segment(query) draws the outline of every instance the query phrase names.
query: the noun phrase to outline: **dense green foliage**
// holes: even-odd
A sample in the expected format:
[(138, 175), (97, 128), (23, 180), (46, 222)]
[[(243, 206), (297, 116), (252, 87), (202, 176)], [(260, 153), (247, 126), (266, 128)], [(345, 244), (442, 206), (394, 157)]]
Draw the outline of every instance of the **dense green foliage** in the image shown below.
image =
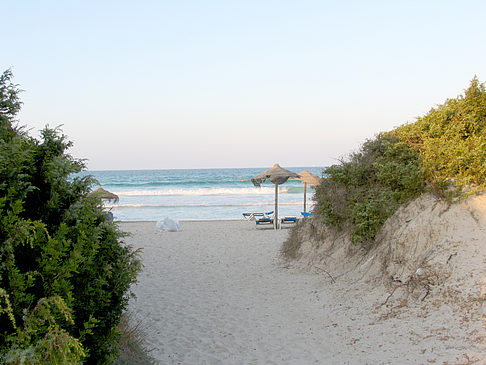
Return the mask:
[(424, 188), (424, 184), (418, 161), (418, 154), (413, 151), (394, 137), (383, 133), (375, 139), (366, 142), (359, 152), (352, 154), (348, 161), (344, 161), (340, 164), (329, 167), (325, 172), (328, 176), (317, 188), (315, 197), (317, 201), (315, 210), (321, 215), (324, 223), (338, 228), (351, 227), (354, 241), (368, 243), (372, 241), (386, 219), (395, 212), (397, 208), (407, 200), (420, 194)]
[(452, 184), (455, 188), (447, 191), (460, 193), (466, 188), (471, 192), (483, 191), (486, 187), (486, 92), (484, 84), (480, 84), (478, 80), (474, 78), (465, 93), (453, 99), (448, 99), (443, 105), (439, 105), (414, 123), (402, 126), (391, 132), (412, 149), (420, 153), (420, 163), (426, 181), (437, 192), (442, 196)]
[(0, 77), (0, 312), (0, 360), (11, 363), (78, 363), (83, 362), (97, 364), (109, 363), (116, 353), (117, 327), (129, 297), (129, 287), (136, 279), (140, 264), (137, 253), (121, 242), (122, 234), (117, 227), (103, 212), (100, 200), (88, 195), (93, 182), (90, 177), (71, 177), (85, 168), (83, 162), (72, 158), (66, 151), (72, 145), (58, 130), (46, 128), (42, 131), (40, 141), (31, 137), (16, 125), (16, 115), (20, 109), (19, 88), (11, 82), (12, 75), (9, 70)]
[(474, 78), (464, 95), (454, 99), (450, 99), (413, 123), (402, 126), (390, 132), (379, 134), (375, 139), (365, 142), (360, 151), (351, 155), (349, 159), (326, 169), (324, 174), (328, 176), (317, 189), (315, 195), (316, 205), (314, 211), (322, 220), (324, 224), (340, 229), (346, 228), (351, 230), (353, 241), (369, 247), (386, 219), (392, 215), (400, 205), (417, 196), (428, 189), (443, 197), (464, 196), (465, 187), (469, 193), (483, 191), (486, 187), (486, 93), (484, 85)]

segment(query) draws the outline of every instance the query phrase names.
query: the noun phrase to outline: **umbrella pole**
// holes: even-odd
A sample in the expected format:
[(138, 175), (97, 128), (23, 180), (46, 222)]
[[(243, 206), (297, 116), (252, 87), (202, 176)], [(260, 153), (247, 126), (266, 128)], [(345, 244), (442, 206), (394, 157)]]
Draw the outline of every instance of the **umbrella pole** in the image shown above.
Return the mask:
[(305, 181), (304, 183), (304, 212), (306, 212), (306, 187), (307, 183)]
[(274, 229), (277, 229), (278, 227), (278, 183), (276, 183), (275, 186), (275, 201), (274, 218)]

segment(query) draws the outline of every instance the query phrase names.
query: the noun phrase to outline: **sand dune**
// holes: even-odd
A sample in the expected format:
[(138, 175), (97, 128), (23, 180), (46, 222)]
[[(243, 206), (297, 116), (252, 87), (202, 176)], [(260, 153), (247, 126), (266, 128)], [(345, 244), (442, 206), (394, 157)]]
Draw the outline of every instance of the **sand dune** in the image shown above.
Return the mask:
[[(484, 265), (476, 270), (468, 285), (476, 284), (460, 305), (442, 300), (433, 284), (426, 300), (420, 300), (425, 294), (420, 287), (408, 297), (401, 287), (393, 293), (393, 285), (379, 278), (378, 254), (357, 260), (344, 270), (332, 270), (340, 265), (326, 266), (322, 257), (317, 261), (312, 243), (304, 243), (305, 254), (294, 268), (279, 259), (279, 250), (289, 230), (256, 229), (254, 223), (241, 221), (214, 221), (210, 222), (181, 222), (182, 231), (173, 233), (156, 231), (155, 222), (122, 223), (120, 228), (133, 234), (127, 241), (143, 250), (144, 270), (139, 277), (140, 282), (134, 289), (138, 299), (131, 302), (130, 307), (146, 326), (152, 354), (161, 364), (425, 364), (429, 363), (466, 364), (468, 359), (480, 361), (484, 347), (484, 322), (482, 316), (481, 281), (486, 277)], [(486, 258), (484, 245), (477, 245), (475, 262)], [(484, 234), (482, 223), (470, 215), (478, 227), (474, 234)], [(302, 271), (306, 265), (314, 270)]]

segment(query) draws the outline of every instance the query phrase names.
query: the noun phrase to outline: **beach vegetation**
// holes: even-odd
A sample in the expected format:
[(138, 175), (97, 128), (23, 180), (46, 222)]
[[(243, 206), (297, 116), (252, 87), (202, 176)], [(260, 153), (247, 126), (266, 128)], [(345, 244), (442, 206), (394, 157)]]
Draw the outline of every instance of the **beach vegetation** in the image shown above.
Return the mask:
[(439, 195), (446, 198), (463, 197), (486, 190), (486, 93), (485, 84), (474, 77), (464, 94), (447, 100), (444, 104), (435, 107), (422, 117), (418, 118), (416, 122), (404, 125), (391, 132), (414, 151), (418, 152), (420, 156), (420, 164), (426, 183)]
[(141, 320), (136, 318), (132, 311), (126, 311), (123, 315), (119, 324), (120, 336), (118, 341), (119, 355), (115, 363), (117, 365), (148, 365), (157, 363), (155, 359), (150, 354), (153, 350), (147, 346), (147, 324)]
[[(483, 192), (486, 188), (486, 87), (475, 77), (463, 94), (431, 109), (428, 113), (420, 117), (414, 122), (400, 126), (391, 131), (378, 134), (375, 138), (366, 141), (358, 151), (325, 169), (323, 173), (325, 177), (316, 189), (314, 197), (315, 201), (313, 224), (317, 222), (338, 230), (345, 230), (350, 233), (352, 240), (366, 248), (372, 247), (376, 236), (386, 220), (401, 206), (424, 192), (432, 192), (439, 197), (451, 201), (464, 198), (474, 193)], [(295, 241), (295, 234), (291, 234), (292, 241)]]
[(315, 211), (326, 225), (334, 227), (339, 230), (350, 229), (353, 241), (368, 244), (372, 242), (376, 234), (386, 219), (392, 215), (400, 205), (423, 192), (425, 185), (419, 163), (419, 154), (391, 134), (384, 133), (371, 140), (366, 141), (358, 152), (353, 153), (348, 159), (330, 167), (325, 170), (326, 177), (316, 189), (315, 198), (316, 202)]
[(280, 250), (281, 255), (287, 258), (292, 259), (296, 259), (298, 255), (301, 244), (301, 238), (299, 232), (301, 227), (304, 223), (301, 221), (297, 221), (295, 226), (290, 230), (287, 238), (283, 244)]
[(68, 364), (85, 363), (102, 364), (111, 363), (117, 356), (117, 343), (120, 333), (118, 326), (130, 296), (130, 285), (134, 283), (141, 266), (138, 252), (123, 242), (124, 235), (110, 218), (103, 213), (100, 200), (88, 194), (94, 181), (91, 177), (78, 175), (85, 167), (84, 161), (72, 157), (67, 151), (72, 144), (58, 128), (44, 128), (39, 139), (31, 137), (25, 129), (18, 125), (17, 114), (20, 110), (19, 87), (12, 82), (12, 73), (8, 69), (0, 78), (0, 362), (16, 364)]

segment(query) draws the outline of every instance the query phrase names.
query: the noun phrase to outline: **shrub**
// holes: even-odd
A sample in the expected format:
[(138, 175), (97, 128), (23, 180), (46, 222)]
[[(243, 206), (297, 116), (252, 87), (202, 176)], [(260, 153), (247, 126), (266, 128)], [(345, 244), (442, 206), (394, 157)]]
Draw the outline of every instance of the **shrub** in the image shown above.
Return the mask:
[(0, 359), (3, 363), (20, 364), (80, 364), (82, 360), (87, 356), (79, 341), (71, 336), (60, 326), (58, 317), (61, 317), (65, 322), (73, 324), (71, 312), (61, 297), (56, 296), (46, 299), (44, 298), (40, 300), (31, 312), (25, 312), (23, 327), (16, 327), (13, 311), (8, 300), (8, 297), (3, 289), (0, 289), (0, 296), (5, 302), (5, 307), (0, 312), (8, 315), (15, 330), (15, 335), (10, 337), (11, 344), (9, 349), (0, 354)]
[[(0, 79), (0, 285), (4, 300), (0, 302), (0, 354), (7, 355), (32, 353), (32, 357), (62, 359), (60, 354), (53, 352), (57, 347), (47, 346), (46, 339), (63, 339), (66, 351), (74, 356), (67, 363), (84, 358), (87, 363), (101, 364), (110, 362), (116, 355), (117, 327), (129, 298), (129, 287), (135, 280), (140, 267), (138, 253), (121, 242), (123, 235), (112, 221), (102, 213), (102, 206), (100, 200), (88, 195), (94, 180), (90, 177), (72, 177), (85, 168), (83, 161), (75, 159), (65, 152), (72, 145), (58, 129), (44, 128), (39, 141), (31, 137), (16, 125), (16, 115), (20, 109), (17, 86), (11, 83), (12, 74), (7, 70)], [(43, 317), (38, 317), (34, 309), (42, 305)]]
[(350, 228), (354, 242), (371, 243), (387, 218), (391, 216), (400, 205), (422, 193), (427, 187), (442, 197), (460, 197), (486, 190), (486, 89), (475, 77), (463, 96), (448, 100), (442, 105), (438, 106), (412, 124), (403, 125), (390, 132), (379, 134), (375, 139), (367, 141), (357, 153), (353, 153), (349, 159), (326, 169), (327, 177), (316, 190), (315, 198), (316, 202), (315, 212), (320, 215), (323, 223), (338, 229)]
[(327, 176), (317, 188), (315, 196), (316, 202), (315, 212), (320, 215), (324, 224), (335, 227), (340, 230), (346, 227), (350, 227), (354, 242), (370, 243), (387, 218), (392, 215), (401, 204), (421, 193), (425, 187), (419, 166), (418, 153), (413, 151), (391, 134), (384, 133), (371, 140), (365, 142), (360, 151), (351, 155), (348, 161), (343, 161), (338, 165), (334, 165), (328, 168), (324, 172)]
[(444, 104), (431, 109), (425, 116), (418, 118), (416, 122), (398, 128), (392, 132), (398, 138), (420, 154), (421, 167), (428, 184), (441, 196), (445, 196), (451, 184), (458, 195), (464, 192), (464, 188), (469, 189), (469, 194), (482, 191), (486, 188), (486, 92), (484, 84), (480, 84), (476, 76), (464, 94), (454, 99), (448, 99)]

